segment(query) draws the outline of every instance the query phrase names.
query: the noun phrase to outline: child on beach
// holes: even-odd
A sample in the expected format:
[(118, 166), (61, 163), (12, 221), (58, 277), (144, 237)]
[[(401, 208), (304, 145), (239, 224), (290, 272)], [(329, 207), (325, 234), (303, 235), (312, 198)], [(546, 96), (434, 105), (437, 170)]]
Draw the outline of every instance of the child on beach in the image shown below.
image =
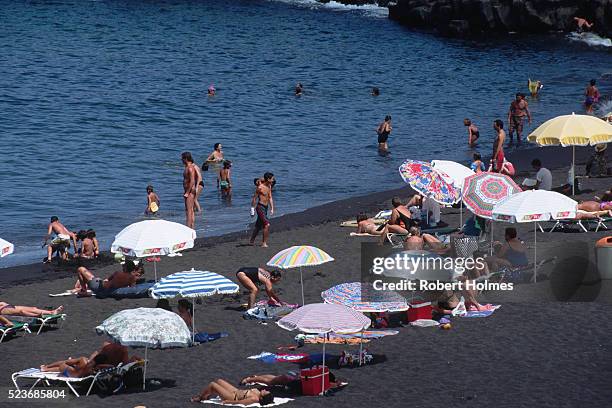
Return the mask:
[(476, 173), (484, 172), (485, 170), (485, 166), (483, 162), (482, 163), (482, 158), (480, 153), (474, 153), (473, 156), (473, 161), (470, 166), (471, 170), (475, 172)]
[(220, 170), (219, 175), (220, 182), (219, 183), (220, 188), (222, 197), (231, 198), (231, 191), (232, 187), (230, 178), (231, 176), (231, 168), (232, 164), (230, 160), (225, 160), (223, 164), (223, 168)]

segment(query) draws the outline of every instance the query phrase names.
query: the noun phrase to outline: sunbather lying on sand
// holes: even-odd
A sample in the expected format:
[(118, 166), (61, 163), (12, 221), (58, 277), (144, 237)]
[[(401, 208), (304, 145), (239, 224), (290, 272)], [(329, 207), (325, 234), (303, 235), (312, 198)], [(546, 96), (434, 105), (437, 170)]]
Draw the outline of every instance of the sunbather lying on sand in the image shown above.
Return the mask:
[(588, 212), (596, 212), (607, 211), (612, 210), (612, 201), (603, 201), (599, 202), (595, 201), (586, 201), (579, 203), (577, 209), (582, 210)]
[[(303, 395), (302, 392), (301, 381), (298, 375), (287, 374), (283, 375), (262, 374), (260, 375), (255, 375), (246, 377), (241, 380), (240, 385), (255, 384), (263, 384), (267, 386), (283, 386), (289, 394), (297, 396)], [(343, 383), (337, 380), (331, 370), (329, 373), (329, 381), (330, 388), (334, 388), (341, 387)]]
[(363, 212), (358, 214), (357, 219), (357, 233), (359, 234), (382, 235), (384, 231), (384, 227), (375, 224), (374, 219), (367, 217), (366, 213)]
[(75, 286), (75, 290), (79, 290), (78, 295), (81, 296), (91, 296), (87, 291), (87, 288), (91, 289), (93, 293), (100, 293), (120, 288), (134, 286), (141, 275), (132, 261), (126, 260), (123, 266), (123, 270), (118, 272), (113, 273), (110, 277), (103, 279), (95, 276), (86, 267), (80, 267), (77, 269), (78, 281)]
[(80, 378), (88, 376), (101, 369), (112, 367), (108, 363), (107, 357), (103, 354), (99, 354), (92, 359), (85, 357), (67, 359), (40, 366), (40, 370), (43, 372), (58, 372), (65, 377)]
[(612, 217), (612, 210), (593, 211), (589, 211), (581, 210), (579, 209), (576, 214), (576, 218), (574, 218), (578, 220), (587, 219), (595, 219), (603, 217)]
[(241, 390), (222, 379), (218, 379), (210, 383), (197, 395), (191, 398), (191, 402), (200, 402), (204, 400), (220, 397), (223, 403), (233, 404), (248, 405), (258, 403), (261, 405), (266, 405), (272, 403), (274, 400), (274, 396), (268, 390), (259, 390), (256, 388), (252, 388), (245, 390)]
[(64, 309), (62, 305), (55, 309), (41, 309), (36, 307), (24, 306), (15, 306), (5, 302), (0, 302), (0, 315), (9, 315), (29, 317), (40, 317), (44, 315), (60, 314)]

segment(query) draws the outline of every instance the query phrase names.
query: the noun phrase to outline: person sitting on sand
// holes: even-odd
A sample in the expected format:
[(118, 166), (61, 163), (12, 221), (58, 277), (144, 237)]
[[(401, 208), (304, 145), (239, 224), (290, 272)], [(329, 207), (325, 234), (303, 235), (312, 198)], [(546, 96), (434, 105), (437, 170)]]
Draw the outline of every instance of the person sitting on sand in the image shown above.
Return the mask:
[(106, 355), (102, 354), (98, 354), (92, 359), (85, 357), (74, 358), (58, 361), (40, 366), (40, 371), (45, 372), (59, 372), (63, 377), (78, 378), (86, 377), (93, 374), (97, 371), (101, 369), (112, 367), (108, 362)]
[(275, 397), (267, 390), (260, 390), (256, 388), (252, 388), (245, 390), (241, 390), (222, 379), (218, 379), (210, 383), (197, 395), (191, 398), (191, 402), (199, 402), (217, 397), (221, 399), (223, 404), (237, 404), (247, 406), (253, 404), (267, 405), (273, 403)]
[(409, 235), (404, 242), (404, 248), (407, 250), (423, 250), (426, 244), (435, 252), (446, 252), (447, 250), (441, 242), (435, 236), (428, 234), (422, 234), (419, 227), (414, 226), (409, 229)]
[(94, 259), (96, 255), (95, 246), (91, 234), (84, 230), (82, 230), (77, 233), (77, 239), (80, 240), (81, 244), (80, 248), (78, 252), (78, 256), (83, 259)]
[(381, 242), (384, 241), (384, 237), (386, 237), (388, 233), (404, 234), (408, 234), (408, 229), (413, 226), (418, 225), (418, 221), (413, 220), (412, 218), (411, 212), (407, 206), (403, 204), (399, 197), (394, 197), (392, 200), (392, 205), (393, 207), (389, 221), (385, 226), (382, 232)]
[(147, 195), (147, 204), (146, 208), (144, 212), (145, 215), (155, 215), (159, 211), (160, 201), (158, 195), (154, 191), (153, 185), (148, 185), (146, 189)]
[(251, 309), (254, 305), (259, 291), (258, 286), (263, 284), (269, 300), (281, 304), (283, 303), (273, 289), (273, 285), (281, 280), (281, 274), (278, 270), (268, 271), (262, 268), (254, 267), (242, 267), (235, 273), (239, 281), (245, 288), (249, 290), (249, 297), (247, 309)]
[[(77, 250), (76, 234), (68, 230), (59, 220), (58, 216), (51, 216), (48, 231), (44, 241), (43, 246), (48, 245), (48, 254), (45, 263), (50, 263), (53, 252), (57, 249), (66, 249), (70, 247), (70, 240), (73, 241), (75, 254)], [(55, 237), (49, 244), (48, 241), (52, 234), (55, 234)], [(67, 250), (64, 254), (64, 260), (67, 256)]]
[(116, 272), (106, 279), (102, 279), (93, 275), (87, 268), (81, 266), (77, 269), (78, 279), (77, 285), (75, 285), (75, 289), (79, 289), (78, 295), (81, 296), (90, 296), (89, 295), (86, 289), (88, 288), (95, 294), (101, 293), (115, 289), (126, 287), (134, 286), (140, 276), (133, 261), (128, 260), (124, 263), (122, 271)]
[(472, 123), (470, 119), (466, 118), (465, 120), (464, 118), (464, 124), (467, 128), (468, 134), (468, 143), (470, 146), (474, 145), (480, 136), (478, 127), (474, 124)]
[(176, 314), (178, 314), (183, 320), (189, 329), (192, 330), (193, 324), (193, 305), (189, 300), (185, 299), (180, 299), (178, 302), (178, 306)]
[(63, 311), (64, 307), (60, 306), (55, 309), (41, 309), (36, 307), (26, 306), (17, 306), (4, 302), (0, 302), (0, 315), (8, 315), (28, 317), (41, 317), (44, 315), (52, 315), (59, 314)]
[(528, 265), (527, 250), (525, 246), (517, 237), (517, 231), (514, 227), (505, 228), (505, 237), (506, 243), (502, 244), (497, 241), (494, 243), (495, 255), (485, 258), (486, 261), (490, 270), (497, 271), (502, 267), (522, 267)]
[(94, 251), (94, 255), (96, 258), (100, 256), (99, 242), (98, 242), (95, 230), (91, 229), (90, 229), (88, 230), (87, 231), (87, 237), (92, 240), (93, 247)]

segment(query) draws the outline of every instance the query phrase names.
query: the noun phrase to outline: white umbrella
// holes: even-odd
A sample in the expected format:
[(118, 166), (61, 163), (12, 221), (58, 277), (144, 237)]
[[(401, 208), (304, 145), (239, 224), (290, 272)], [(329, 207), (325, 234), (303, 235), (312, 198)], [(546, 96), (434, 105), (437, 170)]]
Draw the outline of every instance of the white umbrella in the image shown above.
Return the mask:
[[(326, 338), (329, 333), (350, 334), (361, 332), (367, 329), (371, 323), (370, 319), (363, 314), (345, 306), (336, 304), (317, 303), (305, 305), (287, 315), (278, 321), (277, 324), (284, 329), (290, 331), (297, 330), (306, 333), (324, 334), (323, 353), (323, 376), (325, 372), (325, 354)], [(322, 380), (322, 394), (324, 391), (325, 382)]]
[[(435, 170), (440, 172), (443, 177), (461, 191), (463, 191), (464, 182), (466, 178), (474, 174), (474, 171), (467, 167), (457, 162), (444, 160), (433, 160), (431, 163), (434, 169)], [(463, 217), (463, 201), (460, 199), (460, 227), (463, 227), (462, 215)]]
[[(115, 253), (119, 253), (125, 256), (141, 257), (173, 255), (183, 250), (188, 249), (193, 247), (196, 234), (195, 230), (178, 223), (161, 220), (146, 220), (129, 225), (116, 235), (114, 241), (111, 246), (111, 252)], [(155, 280), (157, 280), (156, 265), (154, 261)]]
[(12, 254), (14, 251), (14, 245), (11, 243), (1, 238), (0, 239), (0, 258)]
[[(206, 297), (218, 294), (233, 294), (239, 292), (239, 286), (227, 278), (219, 274), (207, 271), (196, 271), (193, 267), (190, 271), (178, 272), (167, 276), (163, 278), (153, 286), (150, 293), (152, 298), (156, 299), (180, 297), (189, 298), (195, 298)], [(195, 341), (195, 306), (194, 304), (192, 320), (192, 340)]]
[(176, 314), (160, 308), (138, 308), (124, 310), (112, 315), (95, 328), (98, 335), (108, 335), (113, 342), (126, 346), (145, 348), (145, 360), (143, 382), (143, 389), (145, 388), (147, 360), (147, 348), (170, 348), (189, 347), (191, 343), (191, 333), (182, 318)]
[(575, 218), (576, 216), (578, 202), (562, 194), (553, 191), (539, 190), (527, 190), (510, 196), (493, 207), (492, 214), (492, 220), (501, 221), (512, 223), (519, 223), (534, 222), (534, 282), (537, 278), (537, 223), (542, 221)]

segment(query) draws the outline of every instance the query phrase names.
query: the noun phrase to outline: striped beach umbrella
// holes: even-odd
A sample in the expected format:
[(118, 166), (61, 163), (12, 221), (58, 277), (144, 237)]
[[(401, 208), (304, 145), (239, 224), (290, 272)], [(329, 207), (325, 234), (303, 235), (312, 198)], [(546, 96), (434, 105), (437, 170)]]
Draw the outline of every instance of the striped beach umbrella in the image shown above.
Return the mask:
[(439, 203), (445, 205), (451, 205), (459, 201), (460, 197), (460, 189), (455, 187), (449, 180), (449, 176), (440, 171), (436, 171), (433, 166), (429, 163), (413, 160), (406, 160), (399, 168), (399, 172), (403, 180), (410, 185), (413, 189), (426, 197), (430, 198)]
[(14, 251), (14, 245), (11, 243), (1, 238), (0, 239), (0, 258), (12, 254)]
[[(367, 329), (371, 325), (371, 320), (363, 314), (345, 306), (336, 304), (320, 303), (316, 303), (303, 306), (280, 319), (277, 323), (281, 328), (291, 331), (298, 330), (305, 333), (318, 334), (324, 334), (323, 351), (323, 374), (325, 371), (325, 351), (327, 336), (328, 333), (350, 334), (361, 332)], [(322, 380), (322, 394), (325, 390), (325, 382)]]
[(362, 286), (361, 282), (351, 282), (337, 285), (321, 293), (324, 303), (337, 304), (343, 305), (357, 311), (365, 313), (372, 312), (397, 312), (407, 310), (409, 307), (405, 298), (396, 292), (392, 291), (383, 291), (375, 290), (369, 286)]
[(302, 267), (309, 266), (317, 266), (335, 260), (331, 256), (324, 251), (316, 247), (303, 245), (287, 248), (279, 252), (268, 261), (267, 266), (283, 269), (300, 268), (300, 278), (302, 293), (302, 305), (304, 305), (304, 295), (303, 284)]
[(467, 208), (476, 215), (484, 218), (491, 219), (494, 206), (510, 196), (522, 191), (520, 187), (508, 176), (499, 173), (481, 172), (468, 177), (465, 180), (463, 192), (463, 201)]
[[(207, 297), (217, 294), (233, 294), (239, 292), (239, 286), (227, 278), (214, 272), (204, 271), (197, 271), (193, 268), (189, 271), (175, 273), (163, 278), (152, 287), (151, 292), (151, 297), (155, 299), (182, 297), (187, 298)], [(194, 306), (192, 320), (192, 339), (195, 340), (195, 308)]]

